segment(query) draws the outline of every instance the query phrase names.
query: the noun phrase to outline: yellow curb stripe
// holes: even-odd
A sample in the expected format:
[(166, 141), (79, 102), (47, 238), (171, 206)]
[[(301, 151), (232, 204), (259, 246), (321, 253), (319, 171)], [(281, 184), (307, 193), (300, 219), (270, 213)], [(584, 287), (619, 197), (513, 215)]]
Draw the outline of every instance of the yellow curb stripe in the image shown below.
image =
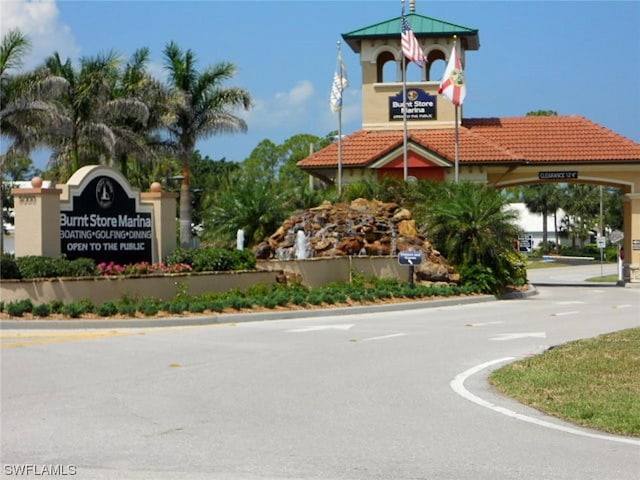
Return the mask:
[[(0, 349), (5, 348), (11, 348), (35, 345), (54, 344), (100, 338), (119, 336), (132, 335), (139, 332), (108, 331), (110, 332), (63, 333), (52, 333), (16, 334), (0, 335)], [(6, 339), (14, 339), (20, 341), (6, 342), (1, 342)]]
[[(83, 332), (28, 332), (0, 334), (0, 349), (5, 348), (12, 348), (36, 345), (53, 344), (109, 337), (133, 335), (145, 335), (151, 333), (157, 333), (168, 330), (181, 330), (201, 328), (220, 327), (235, 327), (236, 323), (229, 322), (221, 324), (172, 326), (156, 328), (145, 330), (135, 330), (123, 331), (119, 330)], [(16, 340), (8, 342), (4, 340)]]

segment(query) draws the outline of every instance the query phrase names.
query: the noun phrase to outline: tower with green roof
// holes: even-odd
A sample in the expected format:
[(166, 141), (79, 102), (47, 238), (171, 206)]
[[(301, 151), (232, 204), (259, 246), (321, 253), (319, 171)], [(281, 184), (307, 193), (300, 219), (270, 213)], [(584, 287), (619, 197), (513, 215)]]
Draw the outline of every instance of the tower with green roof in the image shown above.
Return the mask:
[(422, 68), (403, 58), (401, 42), (402, 16), (397, 17), (342, 34), (344, 40), (355, 53), (359, 55), (362, 72), (362, 128), (366, 130), (387, 130), (402, 129), (404, 125), (401, 109), (403, 96), (403, 66), (408, 75), (406, 80), (408, 112), (407, 121), (410, 128), (430, 128), (451, 127), (455, 120), (454, 104), (438, 93), (441, 78), (432, 78), (433, 65), (439, 60), (446, 62), (449, 58), (456, 37), (463, 67), (465, 67), (466, 52), (479, 49), (479, 37), (478, 30), (421, 15), (415, 12), (415, 1), (411, 0), (407, 20), (424, 53), (428, 63)]

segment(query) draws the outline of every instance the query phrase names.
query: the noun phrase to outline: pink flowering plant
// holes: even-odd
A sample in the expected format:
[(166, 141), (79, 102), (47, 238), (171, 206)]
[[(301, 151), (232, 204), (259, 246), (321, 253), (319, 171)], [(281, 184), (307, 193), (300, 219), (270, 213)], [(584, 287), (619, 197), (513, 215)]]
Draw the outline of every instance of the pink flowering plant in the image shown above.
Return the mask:
[(166, 264), (162, 262), (153, 264), (146, 262), (139, 262), (134, 264), (120, 265), (113, 262), (101, 262), (97, 267), (99, 274), (103, 276), (136, 275), (146, 275), (154, 273), (168, 274), (173, 273), (187, 273), (193, 270), (191, 266), (185, 263), (171, 264)]

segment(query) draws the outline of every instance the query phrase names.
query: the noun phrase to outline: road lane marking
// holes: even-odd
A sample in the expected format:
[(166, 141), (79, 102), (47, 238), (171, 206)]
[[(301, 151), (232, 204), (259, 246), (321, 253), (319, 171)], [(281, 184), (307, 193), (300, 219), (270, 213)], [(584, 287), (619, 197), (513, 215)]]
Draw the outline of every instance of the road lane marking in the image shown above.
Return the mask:
[(640, 446), (640, 440), (603, 434), (592, 433), (574, 428), (557, 424), (547, 421), (534, 418), (494, 404), (475, 395), (468, 391), (464, 385), (464, 382), (473, 375), (482, 371), (489, 367), (503, 363), (507, 363), (516, 359), (515, 357), (504, 357), (475, 366), (459, 374), (450, 382), (450, 386), (457, 394), (470, 401), (476, 404), (515, 419), (543, 427), (560, 431), (571, 434), (600, 440), (604, 440)]
[(507, 333), (499, 334), (496, 336), (488, 338), (489, 340), (496, 341), (504, 341), (520, 339), (525, 338), (546, 338), (546, 332), (527, 332), (525, 333)]
[(495, 325), (502, 324), (506, 323), (503, 321), (490, 321), (488, 322), (468, 323), (464, 326), (472, 327), (481, 326)]
[(579, 311), (569, 311), (565, 312), (557, 312), (552, 314), (551, 316), (565, 316), (578, 314), (581, 312)]
[(319, 331), (332, 330), (340, 330), (344, 331), (348, 330), (354, 326), (353, 324), (346, 324), (342, 325), (324, 325), (305, 327), (295, 329), (287, 330), (288, 333), (302, 333)]
[(397, 334), (392, 334), (381, 336), (371, 337), (363, 339), (362, 341), (372, 341), (381, 340), (399, 337), (408, 335), (405, 333), (395, 333)]

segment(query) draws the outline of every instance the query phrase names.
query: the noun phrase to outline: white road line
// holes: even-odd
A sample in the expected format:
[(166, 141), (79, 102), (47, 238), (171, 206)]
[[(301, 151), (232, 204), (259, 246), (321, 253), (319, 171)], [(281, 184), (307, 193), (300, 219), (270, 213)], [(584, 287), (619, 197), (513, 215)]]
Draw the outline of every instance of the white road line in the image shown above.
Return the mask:
[(462, 373), (457, 375), (450, 383), (451, 388), (458, 394), (464, 398), (476, 404), (507, 416), (543, 427), (556, 430), (575, 435), (587, 437), (600, 440), (604, 440), (635, 445), (640, 446), (640, 440), (636, 440), (631, 438), (611, 436), (609, 435), (592, 433), (542, 420), (527, 416), (499, 406), (480, 398), (468, 391), (464, 385), (465, 380), (491, 366), (515, 360), (515, 357), (506, 357), (484, 363), (471, 368)]
[(479, 326), (496, 325), (506, 323), (503, 321), (489, 321), (489, 322), (469, 323), (464, 326), (468, 326), (473, 327)]
[(563, 312), (553, 313), (552, 316), (565, 316), (578, 314), (581, 312), (579, 311), (570, 311), (566, 312)]
[(392, 334), (381, 336), (367, 338), (362, 340), (363, 342), (366, 341), (371, 341), (380, 340), (398, 337), (408, 335), (405, 333), (395, 333), (397, 334)]
[(331, 330), (341, 330), (346, 331), (353, 327), (353, 324), (344, 324), (342, 325), (324, 325), (305, 327), (295, 329), (287, 330), (288, 333), (299, 333), (320, 331)]
[(546, 338), (546, 332), (527, 332), (525, 333), (503, 333), (493, 337), (490, 337), (489, 340), (496, 341), (504, 341), (520, 339), (525, 338)]

